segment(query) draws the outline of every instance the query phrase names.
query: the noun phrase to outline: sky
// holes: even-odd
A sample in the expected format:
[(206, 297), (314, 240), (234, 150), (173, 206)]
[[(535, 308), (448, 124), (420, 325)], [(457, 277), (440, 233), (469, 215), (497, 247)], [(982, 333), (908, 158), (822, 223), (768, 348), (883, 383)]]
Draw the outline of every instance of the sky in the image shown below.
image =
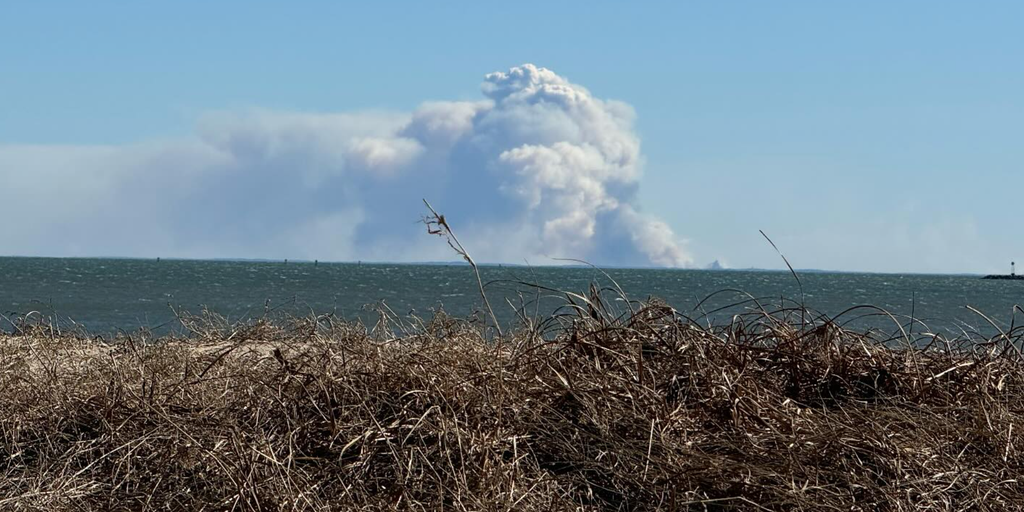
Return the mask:
[(444, 214), (478, 261), (543, 264), (574, 257), (602, 265), (704, 267), (716, 260), (731, 268), (784, 268), (784, 264), (758, 231), (765, 231), (795, 267), (875, 272), (1004, 273), (1011, 259), (1024, 260), (1020, 202), (1024, 167), (1024, 41), (1021, 2), (635, 2), (188, 2), (0, 2), (0, 214), (5, 219), (0, 255), (95, 256), (416, 261), (454, 260), (450, 249), (419, 225), (423, 197)]

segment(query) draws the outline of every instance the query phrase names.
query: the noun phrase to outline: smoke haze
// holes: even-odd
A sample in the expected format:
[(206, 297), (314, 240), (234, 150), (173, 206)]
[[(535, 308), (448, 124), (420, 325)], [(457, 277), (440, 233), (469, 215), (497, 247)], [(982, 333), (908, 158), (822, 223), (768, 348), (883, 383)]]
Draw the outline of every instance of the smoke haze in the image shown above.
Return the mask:
[(468, 249), (481, 261), (551, 263), (553, 257), (578, 258), (605, 265), (650, 265), (680, 267), (693, 264), (684, 244), (667, 223), (644, 213), (636, 201), (643, 161), (631, 106), (621, 102), (600, 99), (550, 70), (527, 64), (485, 76), (480, 101), (428, 101), (412, 112), (311, 113), (258, 110), (207, 113), (199, 119), (193, 135), (179, 139), (106, 146), (0, 145), (0, 175), (6, 190), (0, 213), (9, 222), (0, 252), (17, 255), (171, 257), (217, 258), (221, 257), (399, 261), (451, 260), (454, 254), (416, 222), (424, 212), (422, 197), (448, 216)]

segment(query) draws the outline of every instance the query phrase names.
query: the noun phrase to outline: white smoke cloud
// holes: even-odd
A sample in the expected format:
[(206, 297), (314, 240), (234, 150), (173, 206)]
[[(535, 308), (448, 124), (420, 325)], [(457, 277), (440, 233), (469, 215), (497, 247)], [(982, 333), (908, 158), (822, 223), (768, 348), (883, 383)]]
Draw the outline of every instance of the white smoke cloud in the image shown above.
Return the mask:
[(482, 102), (427, 102), (411, 113), (368, 112), (347, 114), (294, 113), (257, 110), (204, 115), (194, 136), (181, 140), (114, 146), (0, 145), (0, 176), (9, 191), (0, 205), (0, 216), (21, 220), (9, 229), (1, 251), (10, 254), (300, 258), (421, 261), (452, 258), (445, 246), (425, 236), (416, 221), (422, 212), (421, 197), (426, 197), (452, 220), (464, 241), (481, 261), (544, 262), (545, 256), (580, 258), (601, 264), (688, 266), (693, 261), (667, 223), (640, 213), (635, 199), (642, 166), (639, 140), (633, 130), (634, 113), (627, 104), (594, 98), (589, 91), (548, 70), (528, 64), (485, 76)]

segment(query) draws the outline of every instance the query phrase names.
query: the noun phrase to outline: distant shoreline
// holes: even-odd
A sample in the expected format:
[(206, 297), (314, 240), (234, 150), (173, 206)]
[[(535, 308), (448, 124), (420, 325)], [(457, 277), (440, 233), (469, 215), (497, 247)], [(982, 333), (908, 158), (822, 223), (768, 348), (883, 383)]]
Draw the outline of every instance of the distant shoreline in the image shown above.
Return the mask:
[[(1, 255), (0, 259), (92, 260), (129, 261), (154, 261), (236, 263), (288, 264), (360, 265), (381, 266), (469, 266), (464, 260), (408, 262), (374, 261), (340, 261), (293, 259), (241, 258), (191, 258), (157, 257), (103, 256), (43, 256)], [(756, 267), (736, 268), (704, 268), (700, 267), (686, 268), (646, 266), (587, 265), (581, 264), (537, 264), (477, 262), (479, 267), (497, 268), (589, 269), (594, 268), (605, 270), (697, 271), (716, 272), (753, 272), (790, 273), (788, 268), (760, 268)], [(937, 276), (966, 277), (981, 277), (987, 275), (981, 273), (891, 272), (798, 268), (794, 270), (799, 274), (832, 274)]]

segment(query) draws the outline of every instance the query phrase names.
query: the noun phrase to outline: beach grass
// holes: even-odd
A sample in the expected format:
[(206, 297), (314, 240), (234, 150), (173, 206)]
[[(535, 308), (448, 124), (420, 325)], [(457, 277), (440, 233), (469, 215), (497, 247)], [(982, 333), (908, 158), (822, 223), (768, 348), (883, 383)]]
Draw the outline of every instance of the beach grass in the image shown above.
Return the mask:
[(1024, 446), (1018, 434), (1024, 426), (1024, 367), (1020, 355), (1021, 329), (986, 340), (953, 340), (901, 331), (891, 338), (843, 329), (829, 319), (795, 307), (750, 307), (748, 313), (716, 325), (689, 319), (660, 302), (614, 302), (593, 289), (590, 294), (566, 295), (566, 307), (544, 318), (526, 315), (500, 337), (490, 328), (440, 313), (428, 320), (399, 320), (383, 309), (374, 327), (324, 316), (299, 319), (259, 319), (231, 326), (211, 313), (183, 317), (180, 333), (155, 337), (142, 332), (101, 340), (45, 322), (19, 321), (0, 341), (0, 510), (1015, 510), (1024, 505)]

